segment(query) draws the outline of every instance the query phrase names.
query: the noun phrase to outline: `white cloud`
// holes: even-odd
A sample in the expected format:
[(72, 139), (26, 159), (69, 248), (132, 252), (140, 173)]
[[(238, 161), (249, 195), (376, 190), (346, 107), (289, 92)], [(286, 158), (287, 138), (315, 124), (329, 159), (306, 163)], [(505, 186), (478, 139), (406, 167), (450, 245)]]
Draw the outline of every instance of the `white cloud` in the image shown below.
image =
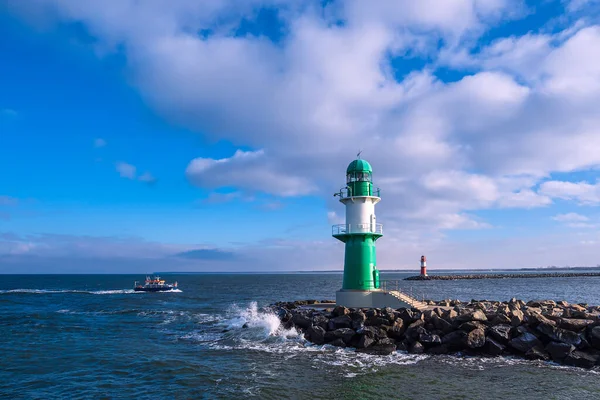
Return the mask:
[(592, 184), (586, 182), (548, 181), (540, 184), (539, 192), (545, 195), (556, 198), (567, 200), (573, 200), (583, 205), (595, 205), (600, 203), (600, 183)]
[(344, 216), (339, 215), (334, 211), (328, 211), (327, 215), (328, 223), (331, 225), (345, 224), (345, 220)]
[(138, 177), (138, 180), (149, 184), (153, 184), (157, 182), (157, 179), (149, 172), (144, 172), (143, 174)]
[[(231, 35), (242, 17), (252, 18), (255, 5), (277, 2), (186, 1), (116, 2), (109, 7), (97, 2), (34, 0), (36, 5), (51, 5), (62, 20), (83, 22), (103, 52), (117, 47), (125, 51), (132, 78), (146, 100), (167, 119), (200, 132), (213, 139), (228, 140), (241, 147), (261, 150), (240, 151), (225, 159), (197, 158), (190, 162), (185, 173), (193, 184), (210, 189), (234, 187), (248, 195), (260, 191), (279, 196), (325, 193), (333, 217), (340, 206), (329, 194), (344, 184), (344, 168), (359, 148), (374, 167), (374, 177), (384, 190), (378, 212), (388, 231), (396, 231), (403, 237), (440, 230), (489, 227), (472, 212), (492, 208), (524, 208), (550, 206), (555, 198), (596, 205), (600, 198), (596, 184), (543, 181), (554, 172), (568, 173), (600, 166), (600, 113), (599, 28), (591, 22), (575, 23), (558, 33), (530, 32), (524, 35), (498, 38), (488, 45), (474, 46), (480, 36), (501, 19), (518, 18), (523, 11), (522, 2), (496, 0), (343, 2), (331, 4), (323, 11), (315, 1), (292, 7), (286, 1), (280, 15), (286, 31), (285, 40), (275, 44), (266, 37)], [(389, 62), (389, 56), (426, 56), (432, 61), (397, 81)], [(434, 75), (437, 66), (455, 66), (464, 78), (447, 84)], [(137, 170), (127, 163), (121, 175), (133, 179)], [(214, 29), (214, 35), (204, 38), (194, 34), (202, 29)]]
[(315, 190), (315, 186), (306, 179), (299, 176), (292, 176), (281, 172), (277, 165), (271, 164), (263, 151), (245, 151), (237, 150), (232, 157), (220, 159), (202, 158), (197, 158), (191, 161), (186, 169), (186, 173), (191, 182), (199, 186), (212, 188), (235, 187), (243, 189), (248, 192), (262, 192), (282, 196), (292, 196), (310, 194)]
[(123, 162), (117, 162), (116, 165), (116, 169), (120, 176), (124, 178), (131, 179), (135, 179), (136, 175), (136, 167), (133, 165)]
[(589, 220), (589, 218), (583, 215), (576, 213), (570, 212), (572, 213), (561, 214), (555, 215), (557, 216), (552, 217), (553, 220), (561, 222), (584, 222)]

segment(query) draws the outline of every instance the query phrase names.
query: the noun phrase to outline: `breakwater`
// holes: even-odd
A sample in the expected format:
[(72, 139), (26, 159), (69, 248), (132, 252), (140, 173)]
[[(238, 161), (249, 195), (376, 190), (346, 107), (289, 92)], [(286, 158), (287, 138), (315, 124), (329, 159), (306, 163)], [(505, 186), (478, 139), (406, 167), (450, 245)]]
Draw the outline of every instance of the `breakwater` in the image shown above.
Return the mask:
[(307, 305), (318, 303), (314, 301), (282, 302), (272, 305), (271, 309), (277, 314), (285, 329), (295, 328), (304, 335), (305, 339), (317, 345), (329, 344), (334, 346), (355, 348), (357, 352), (381, 355), (386, 355), (398, 350), (414, 354), (458, 354), (489, 356), (515, 355), (529, 359), (552, 361), (567, 365), (588, 368), (600, 365), (600, 307), (549, 300), (524, 302), (516, 299), (504, 302), (483, 300), (464, 303), (457, 300), (436, 302), (425, 311), (403, 308), (395, 309), (354, 309), (340, 306), (325, 308)]
[(454, 275), (430, 275), (424, 276), (420, 275), (404, 278), (404, 280), (415, 280), (419, 281), (428, 280), (449, 280), (472, 279), (495, 279), (518, 278), (553, 278), (576, 277), (600, 277), (600, 272), (577, 272), (575, 273), (518, 273), (496, 274), (476, 274)]

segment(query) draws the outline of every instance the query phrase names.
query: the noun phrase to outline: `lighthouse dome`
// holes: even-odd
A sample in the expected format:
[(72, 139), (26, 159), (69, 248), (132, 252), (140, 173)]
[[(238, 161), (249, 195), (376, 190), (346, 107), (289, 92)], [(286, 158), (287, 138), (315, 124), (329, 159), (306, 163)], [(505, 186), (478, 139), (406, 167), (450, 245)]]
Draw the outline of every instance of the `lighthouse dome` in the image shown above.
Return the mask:
[(347, 174), (353, 173), (356, 172), (367, 172), (371, 173), (372, 172), (372, 168), (370, 164), (365, 160), (361, 159), (356, 159), (350, 163), (347, 169)]

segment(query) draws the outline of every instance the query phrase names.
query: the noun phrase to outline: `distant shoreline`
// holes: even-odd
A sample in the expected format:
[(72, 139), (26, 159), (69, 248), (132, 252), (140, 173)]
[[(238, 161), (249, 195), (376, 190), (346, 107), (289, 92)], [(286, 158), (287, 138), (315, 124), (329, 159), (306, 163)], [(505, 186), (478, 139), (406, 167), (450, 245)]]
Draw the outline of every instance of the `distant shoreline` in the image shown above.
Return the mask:
[[(38, 275), (114, 275), (112, 276), (127, 275), (131, 276), (140, 275), (244, 275), (252, 275), (265, 274), (282, 275), (305, 274), (343, 274), (343, 269), (337, 270), (321, 270), (299, 271), (233, 271), (226, 272), (220, 271), (171, 271), (114, 273), (108, 272), (74, 273), (54, 273), (50, 272), (42, 273), (0, 273), (5, 276), (14, 275), (25, 275), (29, 276)], [(552, 267), (507, 268), (473, 269), (430, 269), (428, 272), (433, 275), (441, 275), (458, 273), (489, 274), (501, 272), (515, 274), (521, 272), (536, 271), (547, 272), (600, 270), (600, 266), (590, 267)], [(398, 273), (403, 273), (414, 274), (419, 272), (419, 268), (413, 268), (409, 269), (380, 269), (381, 274)]]

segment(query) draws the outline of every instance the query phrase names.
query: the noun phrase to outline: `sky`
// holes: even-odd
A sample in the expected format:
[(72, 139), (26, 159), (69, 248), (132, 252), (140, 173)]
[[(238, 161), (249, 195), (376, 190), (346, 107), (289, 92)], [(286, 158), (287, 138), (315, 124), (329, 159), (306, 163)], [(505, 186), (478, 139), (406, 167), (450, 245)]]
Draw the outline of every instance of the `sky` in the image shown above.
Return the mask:
[(373, 165), (373, 178), (383, 198), (375, 210), (385, 234), (377, 243), (378, 269), (418, 269), (421, 254), (427, 255), (429, 270), (457, 268), (489, 269), (558, 266), (594, 266), (599, 264), (600, 211), (600, 0), (398, 0), (392, 1), (170, 0), (0, 0), (0, 273), (149, 273), (155, 271), (213, 271), (217, 272), (342, 270), (344, 246), (331, 236), (331, 224), (343, 223), (344, 207), (332, 194), (345, 185), (345, 169), (358, 152)]

